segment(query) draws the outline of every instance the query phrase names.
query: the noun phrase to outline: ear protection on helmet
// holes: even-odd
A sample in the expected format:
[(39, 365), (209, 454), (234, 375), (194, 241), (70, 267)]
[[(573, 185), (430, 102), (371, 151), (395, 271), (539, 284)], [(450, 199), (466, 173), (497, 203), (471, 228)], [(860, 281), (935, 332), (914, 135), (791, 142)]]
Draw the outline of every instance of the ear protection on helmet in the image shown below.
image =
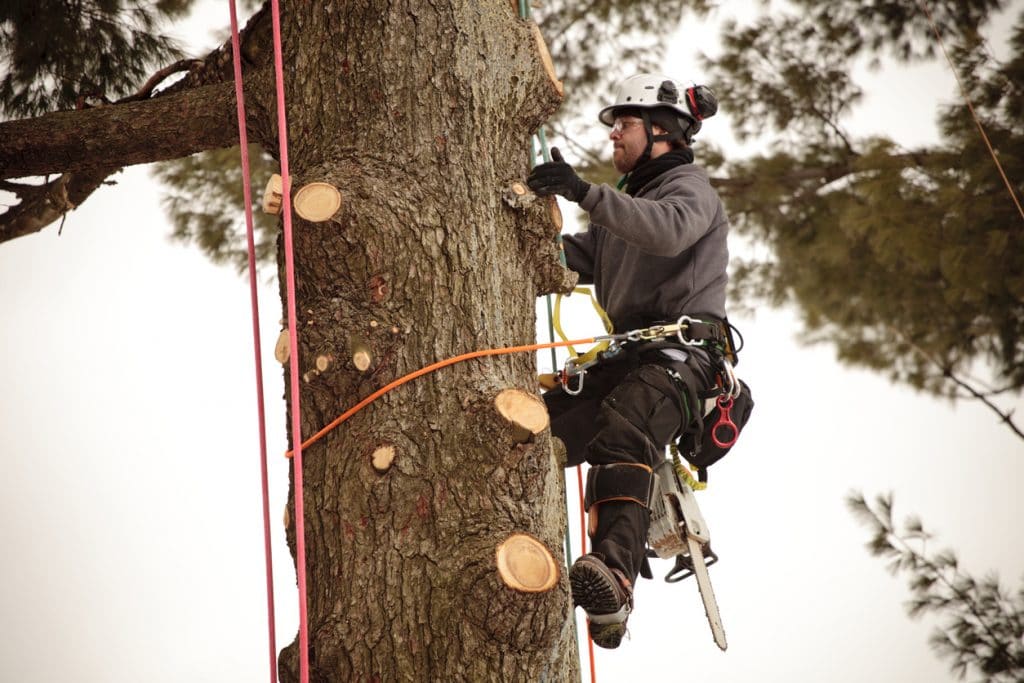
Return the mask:
[(624, 80), (618, 87), (614, 103), (602, 109), (599, 115), (599, 120), (606, 125), (611, 126), (618, 111), (626, 109), (635, 110), (651, 110), (657, 108), (666, 108), (678, 113), (684, 137), (688, 144), (691, 140), (693, 135), (700, 130), (703, 119), (711, 117), (717, 112), (718, 106), (717, 99), (711, 89), (700, 84), (686, 89), (681, 96), (679, 87), (675, 81), (665, 76), (654, 74), (638, 74)]

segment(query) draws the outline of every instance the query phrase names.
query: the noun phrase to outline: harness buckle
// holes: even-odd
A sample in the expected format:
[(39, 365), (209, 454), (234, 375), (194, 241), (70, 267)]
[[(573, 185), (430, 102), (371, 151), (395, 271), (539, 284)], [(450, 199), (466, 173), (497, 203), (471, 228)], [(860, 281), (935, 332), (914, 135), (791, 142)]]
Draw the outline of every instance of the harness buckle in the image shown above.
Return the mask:
[(676, 336), (680, 343), (685, 346), (696, 347), (702, 347), (706, 345), (706, 340), (700, 340), (692, 339), (684, 335), (684, 331), (688, 331), (690, 324), (694, 324), (699, 323), (703, 325), (704, 321), (693, 318), (687, 315), (683, 315), (676, 321)]

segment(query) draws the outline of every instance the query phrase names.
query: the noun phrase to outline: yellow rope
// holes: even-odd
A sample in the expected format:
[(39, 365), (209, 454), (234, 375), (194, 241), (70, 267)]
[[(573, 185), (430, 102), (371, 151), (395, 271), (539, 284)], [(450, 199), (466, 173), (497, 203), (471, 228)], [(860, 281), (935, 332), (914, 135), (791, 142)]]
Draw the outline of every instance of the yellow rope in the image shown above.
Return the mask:
[[(576, 287), (572, 292), (587, 295), (603, 324), (607, 334), (613, 334), (613, 326), (607, 314), (597, 301), (592, 291), (586, 287)], [(561, 340), (567, 342), (568, 338), (561, 327), (560, 308), (563, 295), (558, 293), (555, 300), (553, 325)], [(606, 350), (610, 343), (609, 339), (599, 343), (587, 351), (581, 358), (581, 362), (587, 362), (593, 359), (599, 353)], [(572, 358), (576, 358), (582, 355), (572, 346), (568, 346), (568, 350)]]
[(673, 465), (676, 472), (680, 479), (684, 481), (689, 487), (695, 491), (705, 490), (707, 487), (707, 482), (701, 482), (695, 478), (693, 474), (683, 463), (680, 457), (678, 449), (675, 444), (671, 444), (670, 449), (673, 459)]

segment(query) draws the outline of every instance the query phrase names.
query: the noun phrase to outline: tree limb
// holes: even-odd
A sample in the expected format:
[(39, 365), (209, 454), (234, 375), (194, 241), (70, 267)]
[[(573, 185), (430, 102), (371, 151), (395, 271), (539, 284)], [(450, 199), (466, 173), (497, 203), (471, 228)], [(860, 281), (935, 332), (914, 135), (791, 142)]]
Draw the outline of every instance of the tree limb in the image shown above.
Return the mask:
[[(41, 230), (51, 223), (65, 216), (67, 211), (80, 205), (103, 184), (108, 176), (121, 168), (121, 164), (112, 163), (104, 156), (95, 167), (72, 172), (41, 185), (11, 183), (0, 179), (0, 189), (13, 193), (21, 201), (0, 214), (0, 243)], [(160, 69), (135, 93), (120, 100), (112, 106), (138, 101), (147, 102), (185, 93), (200, 86), (231, 82), (233, 78), (230, 41), (226, 41), (199, 60), (183, 60)], [(270, 63), (271, 47), (271, 27), (268, 6), (264, 6), (254, 14), (240, 32), (240, 38), (243, 72), (247, 74)], [(167, 77), (188, 68), (184, 77), (156, 94), (152, 93)], [(0, 168), (6, 169), (9, 161), (0, 143)], [(4, 178), (20, 176), (3, 174)], [(65, 112), (70, 116), (77, 112)], [(33, 124), (38, 119), (29, 119)], [(232, 123), (232, 130), (238, 124)], [(5, 124), (0, 124), (1, 132)]]
[[(785, 174), (772, 176), (772, 182), (789, 186), (796, 185), (809, 181), (818, 180), (819, 186), (823, 186), (853, 173), (871, 171), (870, 167), (864, 166), (864, 157), (851, 157), (844, 162), (822, 166), (814, 166), (797, 168)], [(761, 178), (753, 176), (734, 176), (730, 177), (714, 177), (709, 180), (723, 198), (738, 197), (761, 181)], [(944, 152), (922, 151), (924, 152), (909, 152), (890, 155), (887, 161), (894, 161), (907, 168), (914, 167), (923, 167), (940, 162), (951, 154)]]
[(58, 112), (35, 118), (0, 123), (0, 178), (12, 178), (125, 166), (177, 158), (206, 150), (230, 146), (237, 143), (234, 92), (231, 84), (223, 83), (198, 88), (173, 96), (70, 112)]
[(88, 171), (65, 174), (43, 185), (25, 185), (0, 181), (0, 187), (15, 194), (22, 202), (0, 215), (0, 243), (37, 232), (61, 218), (84, 201), (97, 189), (105, 183), (107, 178), (118, 169), (105, 167)]

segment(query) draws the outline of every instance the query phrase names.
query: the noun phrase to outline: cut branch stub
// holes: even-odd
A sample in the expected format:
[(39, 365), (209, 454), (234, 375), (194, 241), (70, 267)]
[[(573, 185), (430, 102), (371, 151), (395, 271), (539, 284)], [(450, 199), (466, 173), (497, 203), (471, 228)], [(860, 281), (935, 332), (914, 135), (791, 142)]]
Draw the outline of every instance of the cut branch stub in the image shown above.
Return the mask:
[(536, 195), (529, 191), (528, 187), (521, 182), (515, 181), (501, 191), (503, 199), (507, 205), (513, 208), (518, 209), (528, 206), (536, 199)]
[(373, 357), (368, 343), (363, 339), (359, 337), (352, 337), (350, 341), (350, 346), (353, 365), (361, 372), (365, 372), (369, 369), (373, 362)]
[(322, 222), (328, 220), (337, 212), (341, 205), (341, 193), (331, 184), (320, 182), (314, 182), (305, 185), (297, 191), (293, 201), (295, 211), (303, 219), (314, 222)]
[(513, 438), (516, 442), (523, 443), (531, 439), (534, 435), (539, 434), (547, 428), (549, 423), (549, 417), (544, 403), (538, 398), (532, 394), (519, 389), (505, 389), (498, 394), (494, 401), (496, 410), (513, 426)]
[(316, 356), (315, 364), (317, 371), (321, 373), (327, 372), (333, 365), (333, 356), (329, 354)]
[(395, 446), (391, 444), (384, 444), (376, 448), (371, 455), (371, 463), (374, 469), (380, 473), (384, 473), (390, 469), (397, 454)]
[(532, 536), (524, 533), (515, 533), (498, 546), (496, 553), (497, 568), (500, 576), (506, 585), (515, 590), (534, 593), (549, 591), (557, 584), (559, 576), (558, 566), (552, 554), (544, 544)]
[(563, 226), (563, 220), (561, 212), (556, 199), (554, 195), (548, 197), (549, 205), (549, 211), (552, 222), (560, 233)]
[(560, 97), (564, 97), (564, 90), (562, 82), (557, 78), (551, 56), (539, 27), (536, 23), (531, 23), (531, 30), (534, 36), (541, 62), (548, 77), (552, 85)]
[(266, 213), (276, 215), (281, 213), (282, 205), (282, 179), (280, 175), (276, 174), (272, 174), (265, 189), (262, 202), (262, 210)]
[(283, 365), (283, 364), (287, 363), (290, 356), (290, 348), (289, 331), (285, 329), (281, 331), (281, 332), (276, 343), (274, 354), (277, 361)]

